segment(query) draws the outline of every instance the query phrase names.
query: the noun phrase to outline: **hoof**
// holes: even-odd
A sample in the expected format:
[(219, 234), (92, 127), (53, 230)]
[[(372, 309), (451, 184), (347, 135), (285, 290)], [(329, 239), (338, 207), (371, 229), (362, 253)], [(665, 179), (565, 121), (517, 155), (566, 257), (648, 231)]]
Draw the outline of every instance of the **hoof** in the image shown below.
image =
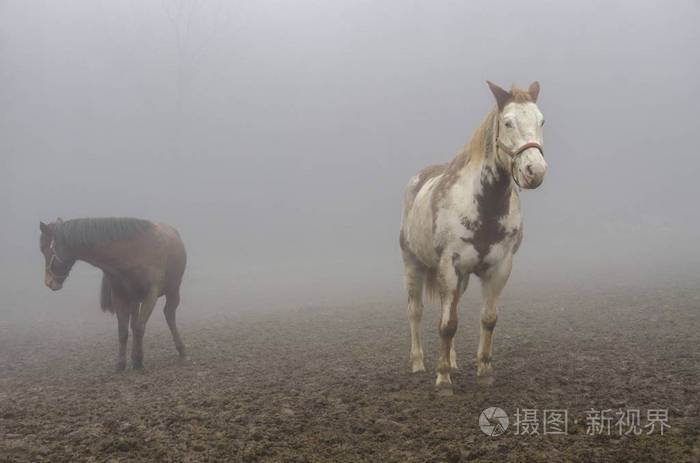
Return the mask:
[(450, 366), (451, 372), (455, 372), (459, 371), (458, 365), (454, 364)]
[(412, 367), (412, 373), (424, 372), (426, 371), (425, 366), (421, 363), (419, 364), (414, 364)]
[(141, 362), (133, 362), (132, 366), (133, 370), (143, 370), (143, 363)]
[(124, 371), (126, 367), (124, 363), (118, 363), (115, 368), (114, 372), (118, 374), (123, 372)]
[(453, 395), (453, 391), (452, 384), (449, 374), (444, 374), (438, 373), (435, 386), (437, 394), (440, 396), (449, 396)]

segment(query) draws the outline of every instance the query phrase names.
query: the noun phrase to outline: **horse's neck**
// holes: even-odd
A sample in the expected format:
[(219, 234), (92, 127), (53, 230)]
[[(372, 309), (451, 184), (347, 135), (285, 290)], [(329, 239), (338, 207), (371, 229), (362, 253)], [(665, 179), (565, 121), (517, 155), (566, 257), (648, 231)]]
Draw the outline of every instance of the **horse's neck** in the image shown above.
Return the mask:
[(510, 194), (513, 183), (508, 167), (503, 165), (497, 154), (498, 109), (494, 108), (477, 127), (464, 148), (451, 163), (451, 167), (462, 171), (459, 177), (466, 180), (473, 179), (473, 175), (479, 175), (482, 186), (497, 183), (503, 193)]
[(84, 261), (100, 269), (105, 270), (111, 265), (111, 260), (109, 256), (102, 251), (103, 246), (97, 245), (91, 246), (82, 246), (71, 250), (72, 257), (76, 260)]

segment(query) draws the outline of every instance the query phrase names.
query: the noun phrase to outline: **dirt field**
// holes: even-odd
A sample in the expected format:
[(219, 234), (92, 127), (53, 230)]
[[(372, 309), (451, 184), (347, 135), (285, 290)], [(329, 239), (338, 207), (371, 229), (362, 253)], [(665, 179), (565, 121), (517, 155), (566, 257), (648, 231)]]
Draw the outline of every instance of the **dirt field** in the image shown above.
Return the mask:
[[(454, 376), (455, 396), (438, 397), (433, 390), (438, 311), (434, 304), (427, 307), (423, 325), (427, 373), (410, 375), (408, 357), (410, 338), (403, 299), (386, 298), (385, 302), (239, 315), (214, 314), (198, 315), (194, 307), (181, 306), (180, 326), (191, 359), (180, 365), (161, 313), (155, 311), (145, 337), (145, 372), (112, 373), (116, 360), (116, 320), (92, 312), (75, 324), (45, 320), (26, 322), (0, 321), (0, 461), (242, 461), (337, 462), (580, 461), (698, 461), (700, 457), (698, 405), (700, 377), (700, 290), (631, 287), (529, 293), (512, 289), (503, 297), (495, 341), (495, 384), (486, 388), (477, 386), (475, 355), (478, 336), (478, 310), (475, 287), (462, 305), (457, 342), (459, 370)], [(611, 435), (586, 435), (586, 410), (640, 409), (642, 427), (649, 409), (668, 409), (668, 425), (663, 434), (620, 435), (612, 423)], [(568, 409), (568, 435), (556, 435), (538, 435), (515, 435), (515, 409), (538, 409), (541, 422), (543, 409)], [(511, 419), (505, 434), (495, 437), (484, 435), (477, 424), (481, 411), (490, 406), (503, 408)]]

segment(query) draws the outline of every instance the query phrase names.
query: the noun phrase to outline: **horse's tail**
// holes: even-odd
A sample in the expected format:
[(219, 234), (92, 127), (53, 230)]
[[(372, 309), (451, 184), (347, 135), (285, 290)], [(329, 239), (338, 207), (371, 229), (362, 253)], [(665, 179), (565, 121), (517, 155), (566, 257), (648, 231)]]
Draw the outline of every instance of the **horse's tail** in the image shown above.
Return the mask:
[(425, 273), (424, 286), (424, 295), (427, 300), (437, 300), (439, 296), (439, 290), (437, 280), (437, 268), (428, 268)]
[(111, 284), (105, 274), (103, 272), (103, 275), (101, 287), (100, 304), (103, 311), (115, 312), (112, 304), (112, 288)]

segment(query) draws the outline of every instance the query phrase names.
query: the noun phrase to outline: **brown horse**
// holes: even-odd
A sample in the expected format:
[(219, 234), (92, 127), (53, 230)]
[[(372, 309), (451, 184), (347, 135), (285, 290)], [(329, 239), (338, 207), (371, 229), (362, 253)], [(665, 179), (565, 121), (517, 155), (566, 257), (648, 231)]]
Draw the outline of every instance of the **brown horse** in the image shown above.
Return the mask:
[(64, 221), (60, 219), (50, 224), (40, 223), (40, 249), (45, 258), (45, 284), (54, 291), (61, 289), (72, 267), (78, 259), (87, 262), (103, 270), (101, 308), (116, 313), (118, 321), (119, 353), (117, 372), (124, 371), (126, 364), (126, 347), (129, 323), (133, 333), (132, 364), (134, 369), (141, 369), (143, 365), (143, 338), (145, 327), (158, 298), (166, 295), (164, 313), (180, 357), (185, 358), (185, 348), (176, 327), (175, 312), (180, 300), (179, 290), (186, 263), (186, 251), (178, 232), (168, 224), (132, 218), (89, 218)]

